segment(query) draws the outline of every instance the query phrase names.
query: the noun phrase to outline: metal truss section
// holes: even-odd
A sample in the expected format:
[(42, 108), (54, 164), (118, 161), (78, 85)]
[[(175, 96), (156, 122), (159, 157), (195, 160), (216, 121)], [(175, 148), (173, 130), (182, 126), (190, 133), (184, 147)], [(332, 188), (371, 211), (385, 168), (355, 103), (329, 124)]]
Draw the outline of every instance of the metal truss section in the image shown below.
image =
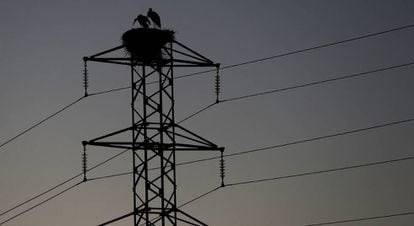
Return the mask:
[[(191, 49), (183, 44), (175, 40), (170, 43), (170, 45), (163, 48), (163, 53), (165, 57), (160, 60), (162, 66), (165, 67), (173, 66), (174, 67), (217, 67), (221, 64), (215, 63), (207, 58)], [(130, 66), (132, 61), (133, 64), (137, 66), (145, 66), (156, 67), (160, 65), (154, 62), (149, 64), (141, 62), (134, 61), (130, 56), (125, 57), (124, 45), (119, 46), (115, 47), (93, 55), (89, 57), (84, 57), (84, 60), (88, 61), (92, 61), (105, 63), (125, 65)]]
[[(115, 64), (126, 65), (130, 67), (131, 79), (131, 116), (132, 122), (131, 126), (84, 142), (85, 145), (124, 149), (131, 149), (133, 164), (133, 191), (134, 207), (132, 212), (102, 224), (106, 225), (130, 216), (134, 216), (134, 226), (143, 225), (175, 225), (179, 223), (187, 225), (207, 225), (177, 208), (176, 151), (223, 151), (223, 148), (219, 147), (206, 139), (175, 123), (174, 100), (174, 67), (219, 67), (215, 63), (184, 45), (174, 40), (162, 49), (162, 58), (155, 61), (143, 63), (131, 57), (114, 57), (115, 54), (123, 51), (124, 46), (119, 46), (85, 58), (83, 60)], [(120, 136), (126, 134), (130, 136), (130, 140), (118, 140)]]

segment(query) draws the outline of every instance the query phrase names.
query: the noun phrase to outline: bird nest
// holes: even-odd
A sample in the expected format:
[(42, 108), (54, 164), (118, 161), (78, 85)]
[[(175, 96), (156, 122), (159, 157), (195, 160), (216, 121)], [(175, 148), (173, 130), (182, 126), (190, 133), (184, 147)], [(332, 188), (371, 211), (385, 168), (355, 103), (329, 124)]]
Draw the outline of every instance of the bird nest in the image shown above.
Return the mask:
[(168, 43), (174, 41), (174, 36), (175, 32), (171, 30), (166, 30), (147, 28), (137, 28), (126, 31), (122, 36), (123, 45), (124, 45), (127, 52), (131, 57), (134, 61), (141, 62), (145, 64), (149, 64), (153, 62), (159, 62), (162, 58), (162, 50), (164, 46)]

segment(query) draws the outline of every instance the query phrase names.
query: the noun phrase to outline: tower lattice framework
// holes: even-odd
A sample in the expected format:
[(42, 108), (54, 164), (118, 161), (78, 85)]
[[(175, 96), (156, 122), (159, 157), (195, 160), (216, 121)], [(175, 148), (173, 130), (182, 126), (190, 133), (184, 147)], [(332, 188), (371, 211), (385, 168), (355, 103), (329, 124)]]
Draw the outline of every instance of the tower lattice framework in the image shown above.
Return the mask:
[[(84, 62), (90, 61), (123, 65), (130, 67), (131, 91), (131, 126), (90, 140), (83, 142), (84, 147), (89, 145), (131, 150), (133, 170), (133, 211), (117, 218), (99, 225), (107, 225), (133, 215), (134, 226), (143, 225), (207, 225), (177, 207), (177, 194), (176, 155), (177, 151), (218, 151), (222, 154), (224, 149), (181, 126), (175, 122), (174, 99), (174, 68), (181, 67), (219, 67), (219, 65), (179, 42), (173, 41), (162, 47), (162, 58), (152, 61), (145, 62), (138, 60), (133, 56), (127, 56), (121, 51), (126, 47), (122, 45), (85, 58)], [(130, 132), (131, 140), (117, 140), (119, 136)], [(112, 56), (118, 51), (125, 56), (117, 57)], [(86, 166), (85, 173), (86, 179)]]

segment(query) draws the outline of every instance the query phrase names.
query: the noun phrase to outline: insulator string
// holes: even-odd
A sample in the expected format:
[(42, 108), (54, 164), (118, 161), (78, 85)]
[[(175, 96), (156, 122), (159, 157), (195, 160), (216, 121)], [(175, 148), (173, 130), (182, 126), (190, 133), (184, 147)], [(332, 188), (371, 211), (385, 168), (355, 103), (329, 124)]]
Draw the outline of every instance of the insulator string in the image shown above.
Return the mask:
[(219, 103), (220, 101), (219, 97), (220, 93), (221, 86), (220, 79), (219, 70), (220, 72), (220, 65), (218, 65), (220, 64), (216, 65), (216, 70), (215, 85), (216, 101), (216, 103)]
[(221, 153), (220, 160), (220, 171), (221, 183), (221, 187), (224, 187), (225, 185), (224, 181), (225, 173), (225, 166), (224, 153), (224, 149), (221, 149), (220, 152)]
[(84, 95), (86, 98), (88, 95), (88, 75), (87, 62), (87, 58), (83, 58), (84, 63), (83, 78), (83, 83), (85, 92)]
[(86, 142), (84, 141), (82, 142), (83, 146), (82, 163), (83, 176), (83, 180), (84, 182), (88, 180), (87, 179), (86, 173), (88, 169), (87, 166), (87, 159), (86, 146)]

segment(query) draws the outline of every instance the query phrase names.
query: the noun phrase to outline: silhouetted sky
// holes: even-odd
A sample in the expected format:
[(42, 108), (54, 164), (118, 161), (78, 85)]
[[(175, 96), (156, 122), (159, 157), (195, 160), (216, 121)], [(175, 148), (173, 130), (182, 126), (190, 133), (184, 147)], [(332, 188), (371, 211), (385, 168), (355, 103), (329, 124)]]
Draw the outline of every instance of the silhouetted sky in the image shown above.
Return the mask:
[[(183, 1), (138, 0), (102, 1), (1, 0), (0, 8), (0, 143), (5, 141), (83, 95), (82, 78), (82, 58), (119, 45), (122, 33), (131, 28), (133, 19), (151, 7), (159, 13), (164, 27), (175, 30), (177, 40), (225, 66), (372, 33), (414, 23), (414, 2), (409, 0), (239, 1)], [(360, 77), (219, 104), (185, 122), (183, 126), (224, 147), (227, 154), (351, 130), (413, 117), (414, 67), (408, 66)], [(185, 207), (186, 211), (210, 225), (241, 226), (302, 226), (306, 224), (414, 211), (413, 161), (403, 161), (397, 163), (223, 188)], [(0, 213), (61, 182), (81, 171), (81, 142), (130, 125), (129, 91), (89, 97), (33, 130), (0, 149)], [(406, 63), (414, 60), (414, 28), (361, 40), (221, 71), (221, 98), (224, 99)], [(413, 122), (400, 125), (239, 156), (226, 158), (226, 183), (232, 183), (328, 169), (404, 157), (413, 155)], [(5, 224), (9, 226), (49, 226), (96, 225), (129, 212), (132, 208), (132, 176), (114, 178), (87, 182), (57, 198)], [(176, 80), (176, 119), (181, 119), (214, 101), (214, 73)], [(178, 167), (178, 205), (219, 185), (218, 160)], [(90, 62), (90, 92), (126, 86), (129, 81), (128, 68)], [(131, 155), (127, 154), (92, 172), (91, 177), (131, 171)], [(409, 226), (414, 222), (414, 215), (380, 220), (343, 224), (347, 226), (386, 226), (390, 225)], [(101, 148), (90, 148), (88, 161), (91, 166), (120, 151)], [(204, 153), (180, 154), (177, 162), (211, 156)], [(186, 75), (199, 69), (179, 69), (174, 75)], [(25, 209), (21, 208), (0, 218), (0, 222)], [(113, 225), (127, 226), (133, 224), (130, 218)]]

